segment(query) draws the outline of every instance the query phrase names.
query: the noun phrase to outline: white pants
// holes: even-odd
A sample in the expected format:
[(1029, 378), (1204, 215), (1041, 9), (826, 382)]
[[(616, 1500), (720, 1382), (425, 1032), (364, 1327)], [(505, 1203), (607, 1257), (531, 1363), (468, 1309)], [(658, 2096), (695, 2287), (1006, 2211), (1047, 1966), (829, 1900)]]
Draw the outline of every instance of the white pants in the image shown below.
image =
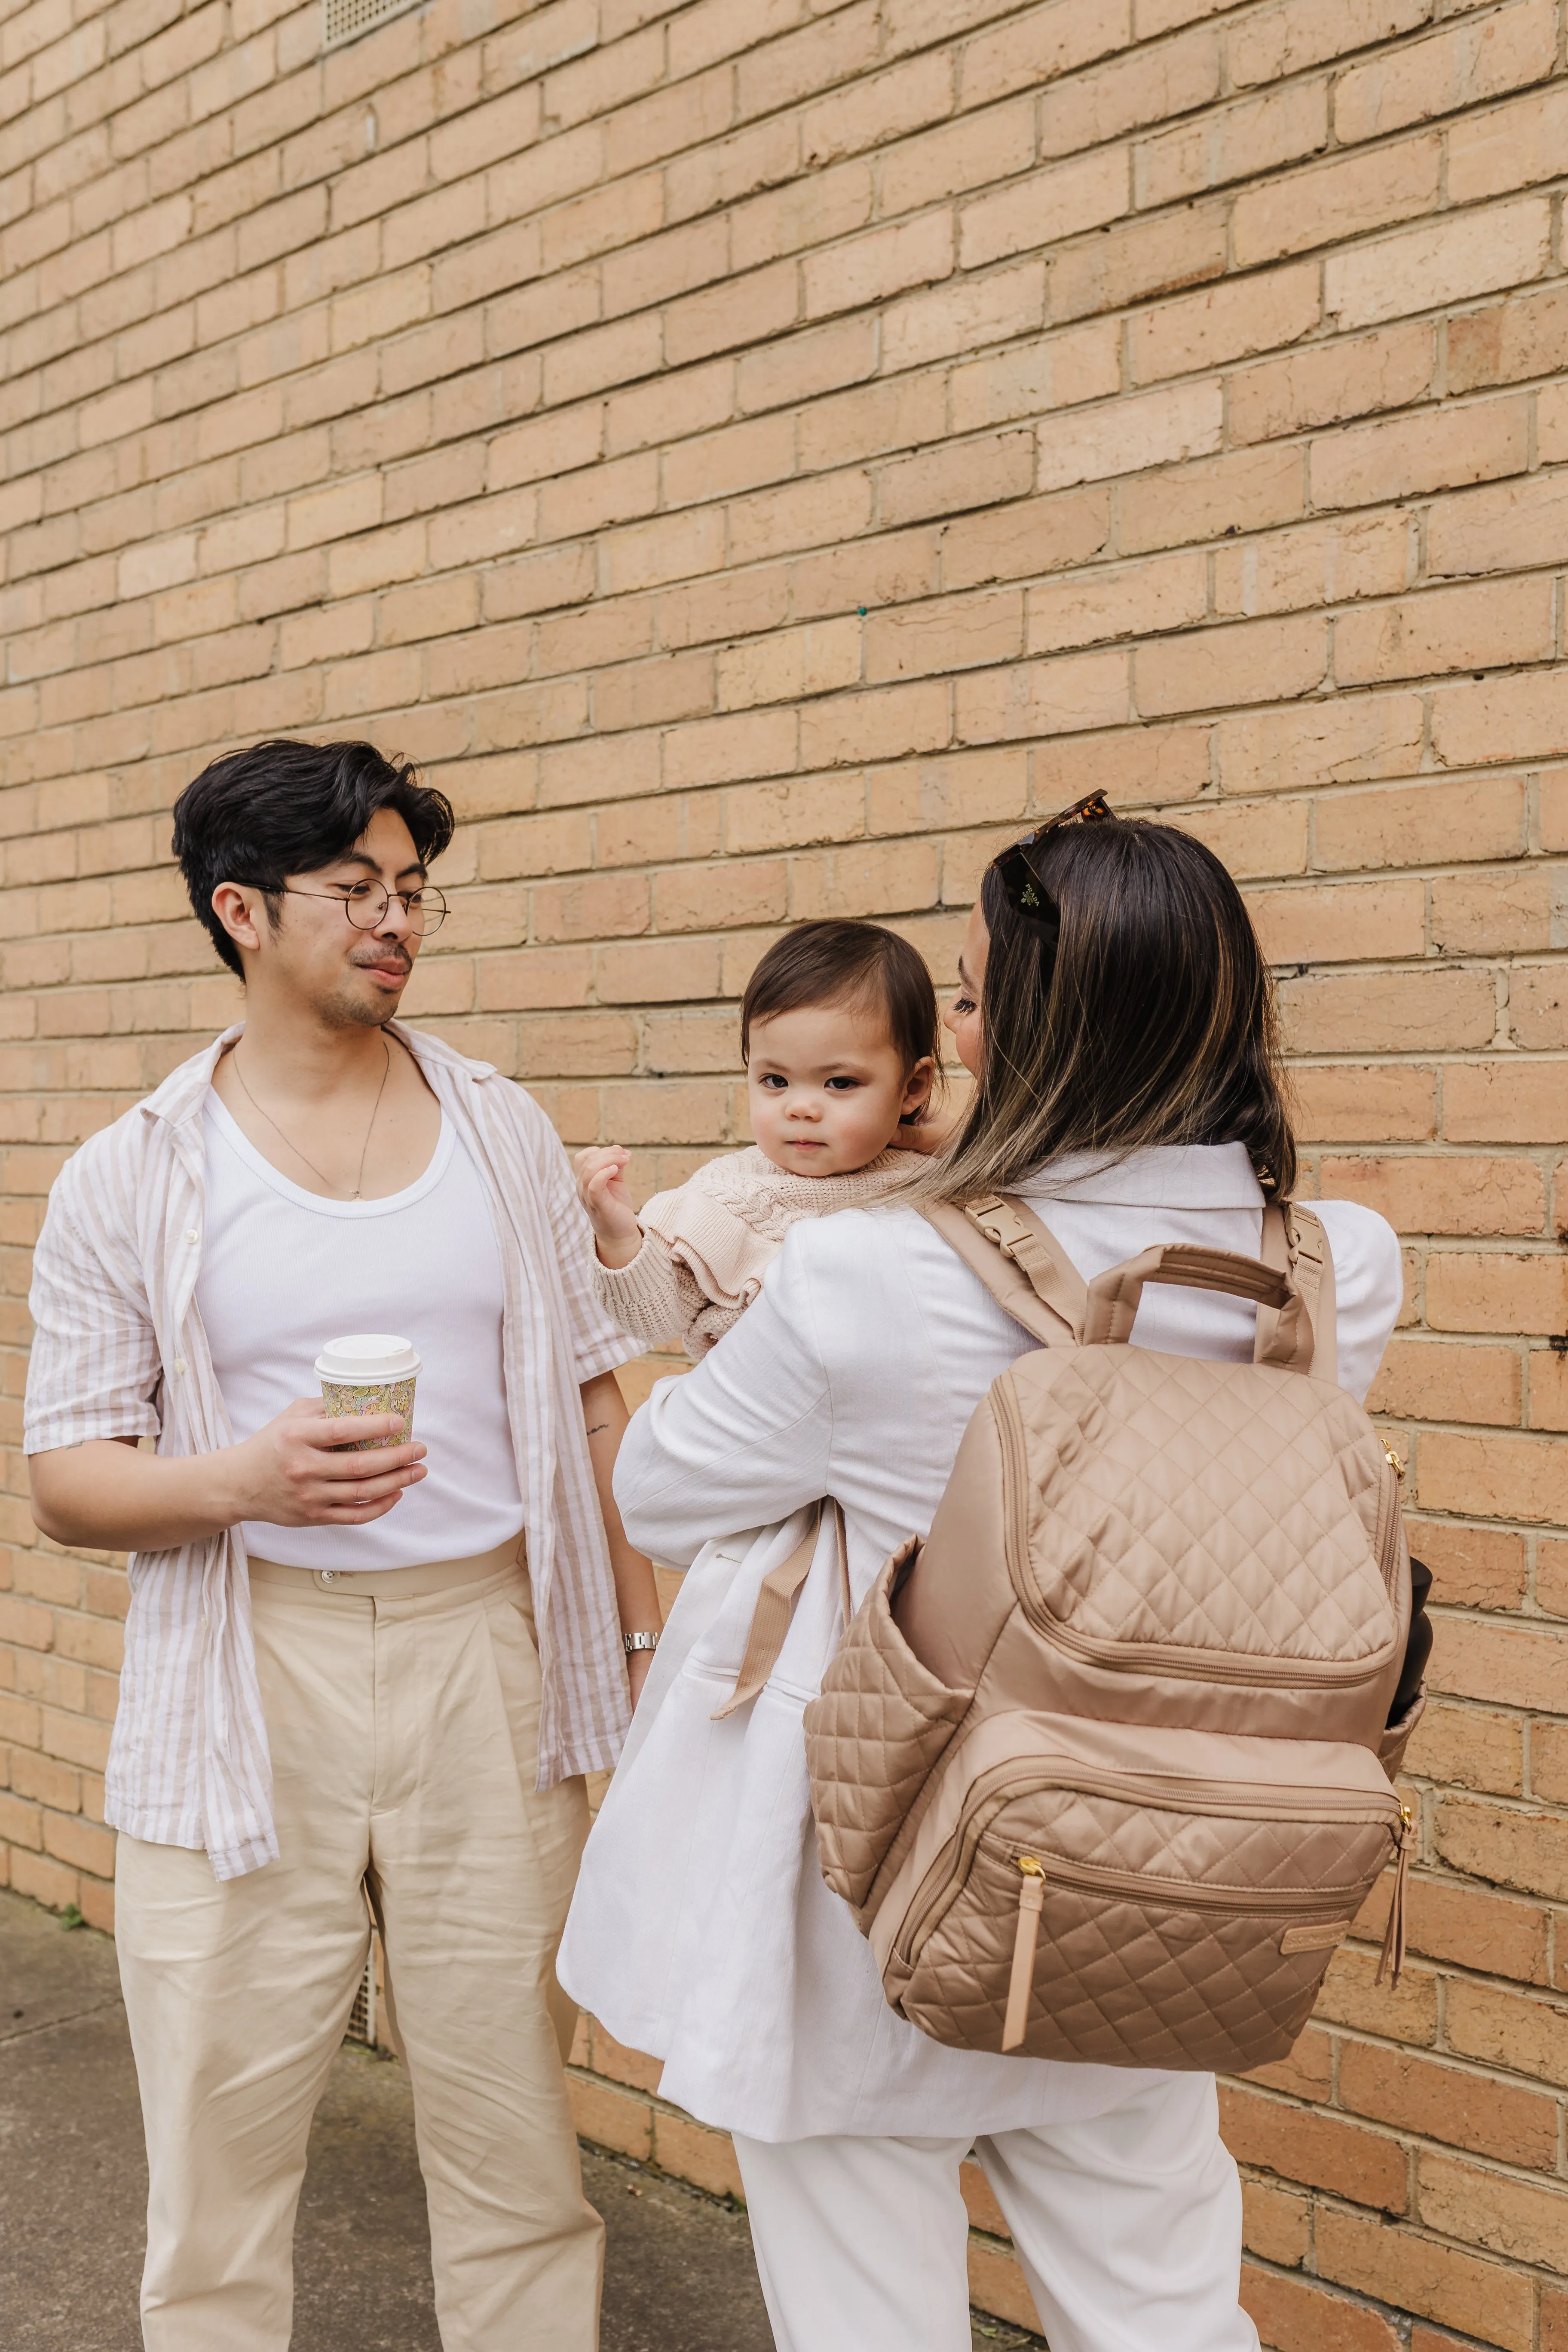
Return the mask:
[[(1141, 2091), (1110, 2112), (1084, 2122), (999, 2134), (973, 2144), (1010, 2230), (1052, 2352), (1258, 2352), (1258, 2332), (1238, 2305), (1242, 2200), (1235, 2165), (1219, 2137), (1214, 2077), (1194, 2074)], [(966, 2273), (967, 2216), (958, 2179), (968, 2139), (830, 2137), (773, 2144), (736, 2137), (756, 2258), (777, 2352), (967, 2352), (972, 2342)]]

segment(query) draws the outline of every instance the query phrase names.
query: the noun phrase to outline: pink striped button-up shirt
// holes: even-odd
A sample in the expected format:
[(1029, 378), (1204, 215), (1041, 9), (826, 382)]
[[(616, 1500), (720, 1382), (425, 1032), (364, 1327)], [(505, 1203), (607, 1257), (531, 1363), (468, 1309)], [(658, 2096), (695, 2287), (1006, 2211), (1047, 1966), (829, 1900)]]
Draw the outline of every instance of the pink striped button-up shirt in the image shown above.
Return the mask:
[[(394, 1024), (473, 1159), (491, 1204), (504, 1276), (503, 1345), (509, 1413), (524, 1510), (543, 1682), (538, 1783), (614, 1765), (628, 1723), (628, 1699), (614, 1585), (585, 1437), (578, 1385), (626, 1360), (632, 1349), (594, 1298), (591, 1236), (562, 1146), (543, 1113), (523, 1090), (436, 1039)], [(221, 1051), (243, 1032), (237, 1026), (176, 1069), (154, 1093), (79, 1147), (55, 1181), (35, 1257), (30, 1306), (37, 1328), (27, 1381), (25, 1445), (29, 1454), (105, 1438), (155, 1436), (159, 1453), (189, 1456), (232, 1444), (232, 1431), (195, 1299), (205, 1224), (204, 1098)], [(254, 1654), (245, 1548), (237, 1527), (213, 1539), (132, 1556), (125, 1660), (108, 1769), (105, 1819), (134, 1838), (205, 1849), (219, 1879), (243, 1874), (277, 1856), (268, 1743)]]

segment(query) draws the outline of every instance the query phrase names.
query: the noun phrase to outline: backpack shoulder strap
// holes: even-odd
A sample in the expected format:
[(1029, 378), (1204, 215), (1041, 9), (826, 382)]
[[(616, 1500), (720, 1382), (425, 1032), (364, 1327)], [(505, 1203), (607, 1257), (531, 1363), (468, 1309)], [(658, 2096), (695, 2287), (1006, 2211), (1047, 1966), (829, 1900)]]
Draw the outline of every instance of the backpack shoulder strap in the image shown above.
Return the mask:
[(1087, 1287), (1065, 1252), (1034, 1212), (1016, 1199), (993, 1194), (962, 1208), (947, 1203), (929, 1205), (921, 1213), (984, 1284), (1007, 1313), (1044, 1346), (1056, 1348), (1079, 1342), (1087, 1305)]
[[(1325, 1231), (1319, 1217), (1298, 1202), (1268, 1203), (1263, 1212), (1262, 1262), (1289, 1275), (1305, 1312), (1301, 1339), (1289, 1367), (1331, 1384), (1337, 1381), (1336, 1298), (1332, 1258)], [(1263, 1310), (1259, 1317), (1258, 1358), (1260, 1361), (1287, 1360), (1281, 1349), (1289, 1336), (1279, 1327), (1279, 1318)]]
[(805, 1535), (793, 1552), (763, 1577), (758, 1592), (742, 1661), (731, 1696), (712, 1713), (712, 1721), (724, 1719), (757, 1696), (768, 1681), (781, 1654), (788, 1633), (795, 1599), (813, 1567), (824, 1521), (831, 1524), (834, 1533), (843, 1628), (847, 1631), (855, 1612), (848, 1573), (847, 1529), (842, 1507), (835, 1498), (821, 1498)]
[[(1014, 1196), (992, 1195), (966, 1205), (931, 1204), (921, 1212), (1008, 1313), (1046, 1347), (1081, 1344), (1089, 1306), (1088, 1287), (1058, 1242), (1029, 1206)], [(1281, 1360), (1327, 1383), (1337, 1381), (1336, 1299), (1331, 1250), (1320, 1218), (1300, 1203), (1268, 1204), (1263, 1214), (1262, 1264), (1292, 1276), (1305, 1312), (1300, 1338), (1310, 1329), (1312, 1344), (1310, 1362), (1303, 1362), (1286, 1331)], [(1268, 1360), (1276, 1354), (1262, 1326), (1272, 1328), (1280, 1320), (1277, 1309), (1259, 1307), (1258, 1360)]]
[(1278, 1216), (1283, 1227), (1289, 1258), (1310, 1320), (1315, 1343), (1310, 1370), (1312, 1377), (1329, 1383), (1337, 1383), (1337, 1307), (1334, 1266), (1326, 1230), (1314, 1212), (1300, 1203), (1289, 1202), (1265, 1211), (1265, 1242), (1267, 1245), (1270, 1218)]

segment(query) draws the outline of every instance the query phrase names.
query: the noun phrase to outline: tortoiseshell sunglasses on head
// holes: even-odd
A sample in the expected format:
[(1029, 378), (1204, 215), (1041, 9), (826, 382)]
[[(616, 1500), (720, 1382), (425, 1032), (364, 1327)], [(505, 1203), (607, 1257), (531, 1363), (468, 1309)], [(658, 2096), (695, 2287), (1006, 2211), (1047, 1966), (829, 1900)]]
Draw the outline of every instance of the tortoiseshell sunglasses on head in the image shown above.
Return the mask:
[(1055, 833), (1076, 821), (1090, 823), (1110, 818), (1113, 814), (1103, 791), (1093, 792), (1076, 802), (1004, 851), (994, 861), (1008, 901), (1016, 911), (1054, 931), (1059, 928), (1059, 910), (1032, 866), (1028, 855)]

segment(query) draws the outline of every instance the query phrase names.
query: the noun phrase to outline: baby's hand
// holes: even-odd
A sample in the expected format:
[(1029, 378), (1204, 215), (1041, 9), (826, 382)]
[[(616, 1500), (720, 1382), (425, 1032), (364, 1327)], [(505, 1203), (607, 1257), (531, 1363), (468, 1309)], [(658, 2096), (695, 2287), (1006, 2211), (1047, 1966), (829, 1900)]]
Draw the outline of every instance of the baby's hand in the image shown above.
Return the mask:
[(631, 1155), (620, 1146), (588, 1149), (578, 1154), (574, 1162), (579, 1195), (592, 1223), (601, 1262), (612, 1267), (625, 1266), (637, 1254), (643, 1236), (632, 1206), (625, 1174)]

